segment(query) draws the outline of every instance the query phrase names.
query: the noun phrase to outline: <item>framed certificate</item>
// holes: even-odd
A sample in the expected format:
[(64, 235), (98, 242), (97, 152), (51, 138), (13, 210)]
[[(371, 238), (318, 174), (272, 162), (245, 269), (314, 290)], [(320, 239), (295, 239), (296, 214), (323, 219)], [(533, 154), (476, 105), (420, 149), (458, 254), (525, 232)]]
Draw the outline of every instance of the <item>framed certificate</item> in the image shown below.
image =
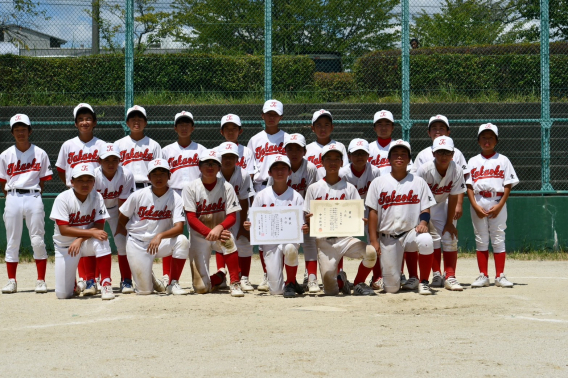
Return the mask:
[(257, 245), (280, 244), (291, 243), (303, 243), (304, 239), (303, 233), (301, 229), (304, 223), (304, 216), (302, 206), (290, 206), (288, 207), (250, 207), (248, 215), (251, 222), (250, 237), (250, 245)]
[(310, 236), (315, 237), (329, 237), (364, 236), (364, 200), (358, 200), (310, 200), (310, 211), (313, 215), (310, 221)]

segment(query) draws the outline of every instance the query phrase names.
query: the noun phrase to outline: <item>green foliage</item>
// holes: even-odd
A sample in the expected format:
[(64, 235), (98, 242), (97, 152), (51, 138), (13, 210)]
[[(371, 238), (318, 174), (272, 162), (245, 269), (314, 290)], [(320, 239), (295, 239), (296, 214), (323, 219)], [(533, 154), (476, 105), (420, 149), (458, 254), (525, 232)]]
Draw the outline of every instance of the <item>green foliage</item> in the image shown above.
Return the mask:
[(347, 98), (357, 93), (357, 87), (353, 73), (325, 73), (317, 72), (315, 75), (314, 85), (315, 89), (322, 101), (329, 102), (340, 102)]
[[(550, 36), (551, 40), (568, 40), (568, 0), (549, 0), (549, 18)], [(514, 5), (521, 16), (527, 20), (532, 21), (536, 21), (537, 25), (533, 24), (526, 30), (522, 33), (529, 39), (538, 40), (540, 37), (540, 27), (539, 23), (540, 19), (540, 0), (513, 0)]]

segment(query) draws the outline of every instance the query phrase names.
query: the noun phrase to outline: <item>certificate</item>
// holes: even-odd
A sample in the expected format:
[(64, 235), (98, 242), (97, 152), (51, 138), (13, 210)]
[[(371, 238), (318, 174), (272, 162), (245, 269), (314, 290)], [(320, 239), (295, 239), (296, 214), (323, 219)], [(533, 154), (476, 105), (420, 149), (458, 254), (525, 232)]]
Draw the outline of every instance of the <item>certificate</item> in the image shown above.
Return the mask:
[(303, 243), (304, 239), (301, 228), (304, 223), (304, 216), (302, 206), (283, 206), (281, 207), (250, 207), (248, 215), (251, 222), (250, 237), (250, 245), (257, 245), (282, 244), (293, 243)]
[(364, 236), (364, 200), (358, 200), (310, 200), (310, 211), (313, 215), (310, 221), (310, 236), (315, 237), (329, 237)]

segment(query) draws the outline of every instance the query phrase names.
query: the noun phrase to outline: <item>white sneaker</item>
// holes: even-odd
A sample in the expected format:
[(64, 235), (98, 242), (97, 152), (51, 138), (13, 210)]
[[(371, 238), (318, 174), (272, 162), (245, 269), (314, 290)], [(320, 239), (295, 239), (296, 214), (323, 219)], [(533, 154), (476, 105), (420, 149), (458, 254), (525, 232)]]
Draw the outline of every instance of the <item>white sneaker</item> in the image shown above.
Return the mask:
[(112, 285), (109, 284), (101, 287), (101, 299), (104, 300), (111, 300), (115, 298), (115, 294), (114, 296)]
[(77, 283), (77, 287), (79, 291), (79, 292), (83, 292), (86, 288), (86, 283), (84, 279), (80, 277)]
[(459, 283), (455, 277), (450, 277), (445, 279), (444, 284), (445, 289), (452, 291), (463, 291), (463, 288)]
[(302, 287), (306, 290), (308, 289), (309, 277), (307, 270), (307, 268), (304, 273), (304, 277)]
[(156, 278), (153, 272), (152, 271), (152, 276), (153, 288), (156, 292), (161, 293), (165, 292), (166, 290), (166, 286), (164, 286), (163, 281)]
[(307, 290), (309, 294), (316, 294), (321, 292), (317, 279), (313, 279), (315, 280), (309, 280), (307, 284)]
[(242, 290), (241, 291), (241, 286), (240, 282), (235, 282), (230, 284), (231, 296), (234, 297), (244, 297), (244, 294)]
[(17, 291), (17, 281), (16, 283), (15, 279), (9, 279), (8, 283), (2, 288), (2, 293), (5, 294), (16, 293)]
[(38, 293), (47, 293), (47, 288), (46, 284), (44, 280), (37, 280), (36, 285), (35, 292)]
[(254, 288), (250, 282), (247, 276), (242, 276), (240, 280), (241, 288), (243, 292), (247, 292), (254, 291)]
[(401, 286), (405, 285), (407, 283), (407, 279), (405, 275), (406, 274), (401, 274), (400, 282)]
[(490, 285), (490, 283), (489, 278), (482, 273), (481, 273), (475, 281), (471, 284), (471, 288), (489, 287)]
[(187, 295), (188, 293), (187, 291), (182, 288), (177, 280), (172, 280), (171, 284), (167, 286), (166, 291), (167, 294), (180, 295)]
[(405, 290), (416, 290), (419, 286), (419, 281), (417, 278), (413, 277), (412, 277), (407, 280), (406, 280), (405, 284), (402, 285), (402, 289)]
[(504, 274), (505, 273), (501, 273), (500, 277), (495, 278), (495, 286), (500, 287), (507, 288), (511, 288), (515, 285), (513, 283), (508, 280)]
[(428, 281), (423, 281), (419, 283), (418, 288), (418, 293), (421, 295), (432, 295)]
[(269, 291), (268, 280), (267, 275), (268, 274), (264, 273), (263, 279), (261, 283), (258, 285), (257, 290), (266, 292)]
[(168, 274), (164, 274), (166, 275), (163, 275), (162, 280), (163, 285), (166, 287), (170, 284), (170, 278)]
[(434, 287), (444, 287), (444, 280), (440, 273), (441, 272), (434, 272), (433, 275), (432, 284), (429, 286)]
[(101, 290), (102, 288), (100, 284), (100, 278), (96, 278), (95, 280), (96, 284), (96, 294), (102, 293), (101, 292)]
[(371, 277), (371, 279), (369, 283), (369, 286), (374, 290), (379, 290), (377, 291), (383, 290), (384, 287), (383, 278), (381, 277), (376, 280), (375, 279), (374, 277)]

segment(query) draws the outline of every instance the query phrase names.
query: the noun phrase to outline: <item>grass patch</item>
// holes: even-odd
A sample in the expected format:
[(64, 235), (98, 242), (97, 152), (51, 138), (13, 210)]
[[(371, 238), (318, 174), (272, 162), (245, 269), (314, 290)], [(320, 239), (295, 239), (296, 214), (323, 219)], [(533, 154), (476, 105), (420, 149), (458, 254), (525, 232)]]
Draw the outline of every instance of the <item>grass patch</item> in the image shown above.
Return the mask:
[[(568, 251), (564, 250), (557, 251), (543, 250), (531, 250), (529, 251), (519, 251), (507, 252), (507, 258), (510, 259), (522, 261), (568, 261)], [(476, 251), (459, 251), (458, 258), (476, 258)]]

